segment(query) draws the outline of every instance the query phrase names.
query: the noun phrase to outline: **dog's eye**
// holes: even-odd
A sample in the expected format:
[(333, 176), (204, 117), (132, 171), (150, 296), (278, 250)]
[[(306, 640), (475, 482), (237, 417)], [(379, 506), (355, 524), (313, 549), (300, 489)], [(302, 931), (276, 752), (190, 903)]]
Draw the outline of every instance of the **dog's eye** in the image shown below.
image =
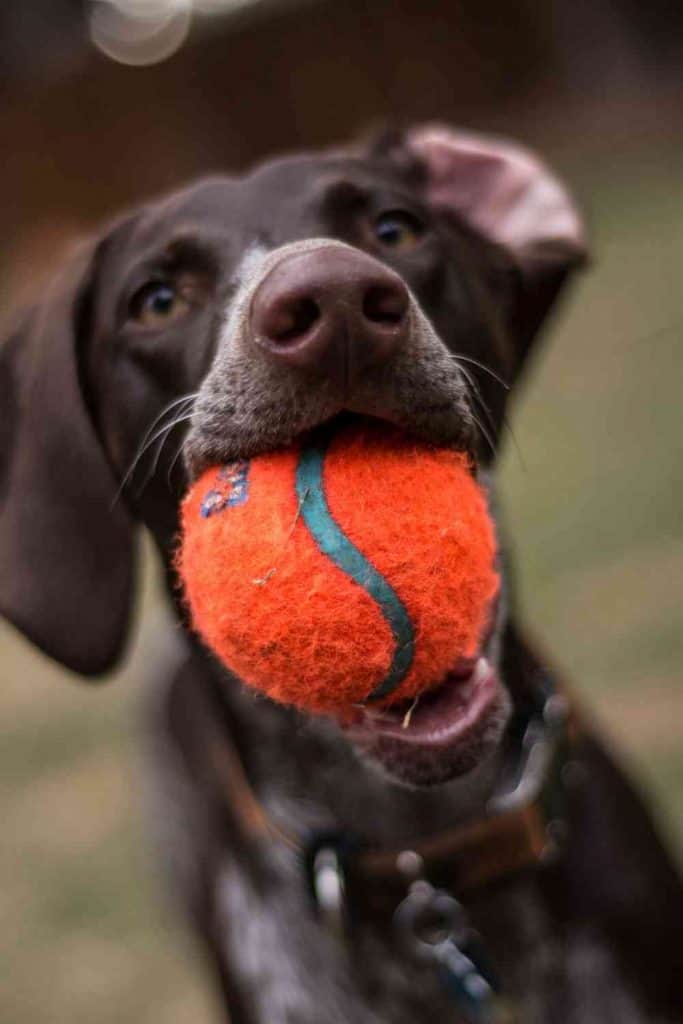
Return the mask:
[(150, 282), (137, 291), (130, 302), (129, 313), (129, 318), (139, 325), (151, 328), (163, 326), (177, 320), (188, 313), (192, 306), (191, 299), (180, 286), (167, 282)]
[(374, 222), (374, 231), (376, 239), (383, 247), (405, 252), (417, 245), (424, 233), (424, 227), (416, 217), (407, 211), (399, 210), (393, 210), (381, 214)]

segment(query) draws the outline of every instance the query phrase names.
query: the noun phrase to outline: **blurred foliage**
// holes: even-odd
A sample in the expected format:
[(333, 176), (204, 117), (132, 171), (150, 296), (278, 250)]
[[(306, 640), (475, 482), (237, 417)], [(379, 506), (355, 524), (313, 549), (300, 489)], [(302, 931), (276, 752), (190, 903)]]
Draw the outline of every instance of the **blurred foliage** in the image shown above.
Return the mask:
[(515, 544), (523, 616), (553, 654), (627, 757), (627, 763), (649, 788), (670, 839), (683, 849), (683, 619), (683, 435), (681, 429), (680, 383), (683, 377), (683, 299), (678, 278), (683, 259), (683, 202), (680, 186), (683, 151), (673, 142), (632, 148), (630, 159), (615, 168), (607, 156), (568, 171), (586, 200), (593, 227), (593, 267), (575, 287), (564, 312), (538, 358), (511, 421), (515, 441), (508, 440), (502, 474), (508, 528)]

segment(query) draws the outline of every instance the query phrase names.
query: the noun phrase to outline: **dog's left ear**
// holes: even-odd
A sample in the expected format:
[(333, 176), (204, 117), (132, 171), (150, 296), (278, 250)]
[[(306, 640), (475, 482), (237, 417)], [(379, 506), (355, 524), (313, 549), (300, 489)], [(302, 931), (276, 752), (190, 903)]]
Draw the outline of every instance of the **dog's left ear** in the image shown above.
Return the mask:
[(424, 168), (427, 198), (432, 205), (449, 209), (481, 235), (503, 247), (512, 256), (520, 274), (521, 294), (514, 325), (522, 358), (569, 272), (585, 260), (587, 252), (585, 230), (580, 214), (564, 185), (536, 156), (523, 147), (506, 140), (461, 132), (442, 125), (428, 125), (415, 128), (403, 136), (403, 144)]
[(48, 654), (77, 672), (96, 675), (112, 666), (120, 652), (128, 624), (133, 582), (133, 521), (122, 503), (116, 501), (117, 483), (97, 435), (83, 387), (81, 364), (90, 321), (89, 310), (96, 259), (90, 248), (82, 252), (11, 335), (0, 344), (0, 612)]

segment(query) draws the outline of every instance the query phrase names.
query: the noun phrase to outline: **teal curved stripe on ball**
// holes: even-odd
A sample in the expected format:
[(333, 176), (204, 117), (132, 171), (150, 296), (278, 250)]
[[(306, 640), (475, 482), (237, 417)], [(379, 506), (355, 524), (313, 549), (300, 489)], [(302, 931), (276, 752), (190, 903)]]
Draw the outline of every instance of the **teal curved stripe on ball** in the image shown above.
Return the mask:
[(323, 476), (325, 458), (333, 433), (324, 429), (301, 451), (296, 472), (296, 490), (301, 515), (306, 526), (322, 553), (351, 578), (373, 598), (391, 629), (395, 642), (394, 654), (387, 674), (366, 699), (372, 701), (386, 697), (396, 690), (407, 674), (413, 661), (415, 640), (413, 624), (404, 605), (392, 587), (346, 535), (331, 514), (324, 491)]

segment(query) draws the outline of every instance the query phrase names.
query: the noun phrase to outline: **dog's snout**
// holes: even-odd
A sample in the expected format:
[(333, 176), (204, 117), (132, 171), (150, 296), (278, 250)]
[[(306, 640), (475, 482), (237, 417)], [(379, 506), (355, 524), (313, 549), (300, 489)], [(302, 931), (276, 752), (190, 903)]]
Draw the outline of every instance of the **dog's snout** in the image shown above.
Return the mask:
[(335, 383), (348, 390), (365, 368), (388, 361), (407, 338), (410, 301), (408, 290), (399, 275), (365, 253), (350, 248), (330, 245), (287, 256), (278, 263), (257, 287), (252, 300), (249, 325), (252, 338), (275, 361), (332, 378)]

